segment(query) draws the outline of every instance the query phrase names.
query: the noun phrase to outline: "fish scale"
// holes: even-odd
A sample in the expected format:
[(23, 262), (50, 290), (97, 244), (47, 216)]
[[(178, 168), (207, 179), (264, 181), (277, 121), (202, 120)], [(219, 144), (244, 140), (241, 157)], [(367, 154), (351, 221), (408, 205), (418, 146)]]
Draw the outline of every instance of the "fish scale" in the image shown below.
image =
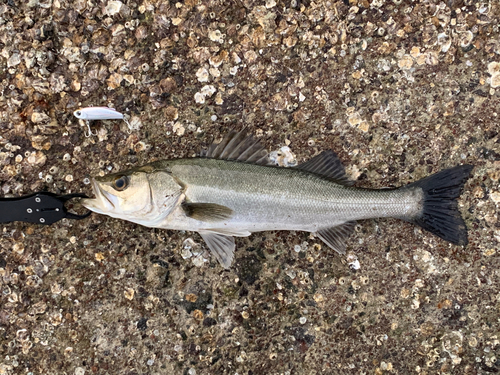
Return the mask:
[[(223, 224), (250, 231), (281, 230), (315, 231), (320, 228), (329, 227), (348, 221), (381, 217), (402, 217), (412, 214), (417, 214), (421, 207), (421, 195), (415, 189), (403, 190), (381, 190), (359, 189), (344, 186), (304, 171), (213, 159), (184, 159), (170, 162), (170, 167), (173, 174), (187, 186), (186, 195), (193, 202), (206, 202), (218, 204), (231, 208), (237, 214)], [(207, 223), (204, 228), (214, 227)]]

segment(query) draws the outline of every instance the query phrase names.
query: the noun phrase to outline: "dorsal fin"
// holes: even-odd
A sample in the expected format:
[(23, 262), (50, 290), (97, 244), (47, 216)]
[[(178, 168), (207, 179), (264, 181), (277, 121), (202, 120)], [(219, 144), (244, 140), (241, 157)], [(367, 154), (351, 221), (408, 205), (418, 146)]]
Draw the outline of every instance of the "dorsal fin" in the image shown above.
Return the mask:
[(247, 131), (244, 129), (239, 132), (231, 131), (225, 136), (219, 144), (212, 143), (204, 156), (210, 158), (229, 160), (235, 160), (239, 161), (265, 165), (270, 163), (267, 150), (252, 136), (247, 136)]
[(346, 174), (343, 166), (337, 155), (332, 150), (327, 150), (307, 161), (295, 167), (295, 168), (320, 175), (341, 184), (348, 186), (352, 186), (353, 181), (349, 180)]

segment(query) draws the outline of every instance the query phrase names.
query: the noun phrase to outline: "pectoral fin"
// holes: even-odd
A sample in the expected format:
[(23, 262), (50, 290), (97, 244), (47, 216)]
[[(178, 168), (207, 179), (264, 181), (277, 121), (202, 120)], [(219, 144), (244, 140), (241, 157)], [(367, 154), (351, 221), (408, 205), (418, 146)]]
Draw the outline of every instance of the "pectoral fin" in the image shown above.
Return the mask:
[(222, 266), (227, 269), (231, 266), (234, 256), (235, 244), (234, 237), (208, 231), (199, 231), (199, 233), (202, 237), (213, 254), (217, 259)]
[(345, 254), (345, 242), (350, 235), (353, 231), (356, 223), (355, 221), (349, 221), (338, 226), (322, 229), (315, 234), (330, 247), (336, 251), (340, 254)]
[(186, 215), (194, 219), (206, 222), (214, 222), (228, 220), (233, 215), (233, 210), (225, 206), (212, 203), (190, 203), (186, 202), (181, 205)]

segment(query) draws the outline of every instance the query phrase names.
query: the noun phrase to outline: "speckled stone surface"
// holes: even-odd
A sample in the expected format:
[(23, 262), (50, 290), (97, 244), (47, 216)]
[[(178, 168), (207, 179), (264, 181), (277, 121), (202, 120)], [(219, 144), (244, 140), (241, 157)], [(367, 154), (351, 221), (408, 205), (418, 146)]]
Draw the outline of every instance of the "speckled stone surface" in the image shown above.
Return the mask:
[[(500, 326), (499, 254), (500, 154), (498, 115), (500, 100), (500, 6), (498, 1), (449, 0), (239, 1), (176, 1), (4, 0), (0, 5), (0, 194), (17, 196), (45, 189), (56, 193), (91, 192), (88, 178), (163, 158), (190, 157), (229, 130), (246, 127), (272, 151), (281, 150), (281, 160), (301, 162), (325, 149), (336, 151), (359, 187), (399, 186), (461, 162), (476, 165), (459, 203), (469, 229), (469, 247), (454, 246), (399, 220), (362, 221), (348, 243), (348, 254), (341, 257), (307, 233), (263, 232), (238, 240), (235, 265), (224, 271), (209, 254), (198, 234), (150, 229), (96, 214), (81, 222), (64, 220), (49, 227), (17, 223), (0, 226), (0, 374), (233, 374), (487, 374), (499, 372)], [(94, 121), (89, 126), (96, 135), (86, 137), (87, 127), (71, 113), (81, 106), (110, 106), (125, 114), (133, 130), (122, 121)]]

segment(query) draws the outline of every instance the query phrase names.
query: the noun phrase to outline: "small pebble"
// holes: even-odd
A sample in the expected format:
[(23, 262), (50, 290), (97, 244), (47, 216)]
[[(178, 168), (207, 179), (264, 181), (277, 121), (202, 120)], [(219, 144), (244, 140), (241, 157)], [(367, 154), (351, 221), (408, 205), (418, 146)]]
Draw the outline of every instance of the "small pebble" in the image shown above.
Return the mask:
[(188, 259), (192, 257), (192, 254), (190, 250), (186, 248), (185, 248), (181, 250), (181, 257), (184, 259)]
[(192, 261), (194, 266), (197, 267), (202, 267), (208, 260), (203, 257), (202, 255), (197, 255), (199, 256), (194, 257)]
[(324, 300), (324, 298), (322, 294), (316, 293), (313, 298), (314, 298), (315, 302), (323, 302)]
[(15, 243), (12, 248), (15, 253), (19, 254), (23, 254), (24, 252), (24, 248), (23, 244), (19, 243)]
[(130, 288), (127, 288), (124, 292), (125, 299), (126, 297), (128, 300), (132, 300), (134, 297), (135, 292), (134, 289)]

